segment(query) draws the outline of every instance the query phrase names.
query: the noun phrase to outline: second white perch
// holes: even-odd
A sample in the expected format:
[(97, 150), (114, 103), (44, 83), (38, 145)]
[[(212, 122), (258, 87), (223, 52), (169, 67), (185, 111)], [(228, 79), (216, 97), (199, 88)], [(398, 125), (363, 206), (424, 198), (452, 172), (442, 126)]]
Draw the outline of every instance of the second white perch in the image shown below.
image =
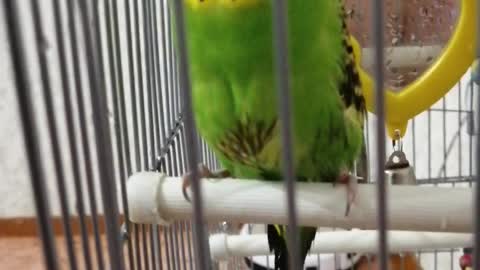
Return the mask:
[[(472, 245), (472, 234), (453, 233), (411, 232), (407, 231), (388, 231), (389, 249), (390, 252), (411, 252), (424, 249), (436, 249), (449, 248), (468, 247)], [(317, 232), (316, 236), (310, 251), (312, 254), (344, 252), (367, 253), (375, 253), (378, 249), (378, 231), (371, 231), (356, 230), (352, 231), (343, 231)], [(210, 235), (209, 241), (212, 259), (217, 260), (223, 260), (233, 257), (244, 257), (264, 255), (269, 255), (268, 239), (266, 234), (235, 235), (219, 234)]]

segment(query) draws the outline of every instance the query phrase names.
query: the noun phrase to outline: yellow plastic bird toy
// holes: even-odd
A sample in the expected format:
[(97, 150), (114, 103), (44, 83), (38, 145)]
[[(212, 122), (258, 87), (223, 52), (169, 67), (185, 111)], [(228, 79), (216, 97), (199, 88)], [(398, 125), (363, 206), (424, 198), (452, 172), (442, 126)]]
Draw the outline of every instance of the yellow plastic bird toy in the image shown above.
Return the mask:
[[(439, 57), (429, 68), (425, 73), (407, 86), (398, 93), (385, 89), (386, 123), (388, 134), (392, 139), (398, 139), (398, 136), (403, 137), (406, 131), (408, 121), (415, 116), (427, 109), (444, 96), (459, 80), (472, 64), (475, 54), (476, 29), (475, 22), (475, 16), (476, 4), (475, 0), (461, 0), (461, 13), (455, 31)], [(352, 35), (351, 39), (354, 46), (354, 53), (359, 67), (361, 80), (366, 101), (367, 108), (370, 112), (375, 113), (374, 94), (374, 81), (360, 65), (361, 61), (361, 54), (359, 44)]]

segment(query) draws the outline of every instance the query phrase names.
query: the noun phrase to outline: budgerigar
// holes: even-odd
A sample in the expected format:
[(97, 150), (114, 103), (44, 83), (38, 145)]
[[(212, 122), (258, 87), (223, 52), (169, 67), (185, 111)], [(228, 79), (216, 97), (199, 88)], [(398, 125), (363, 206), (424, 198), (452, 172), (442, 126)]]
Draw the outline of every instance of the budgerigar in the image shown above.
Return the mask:
[[(194, 116), (200, 134), (213, 150), (225, 169), (219, 172), (212, 172), (203, 166), (200, 174), (204, 177), (225, 177), (229, 175), (238, 178), (270, 180), (282, 180), (282, 150), (277, 103), (277, 87), (275, 77), (274, 50), (271, 0), (183, 0), (185, 5), (185, 27), (191, 79)], [(365, 105), (352, 47), (346, 27), (343, 3), (338, 0), (288, 0), (288, 42), (292, 106), (294, 165), (297, 181), (317, 182), (346, 183), (349, 191), (347, 208), (353, 200), (356, 188), (347, 179), (362, 148)], [(268, 239), (270, 248), (275, 254), (275, 269), (288, 269), (288, 256), (286, 244), (286, 225), (268, 225)], [(300, 234), (302, 263), (305, 259), (315, 235), (316, 227), (300, 227)], [(190, 182), (188, 174), (184, 176), (184, 193)]]

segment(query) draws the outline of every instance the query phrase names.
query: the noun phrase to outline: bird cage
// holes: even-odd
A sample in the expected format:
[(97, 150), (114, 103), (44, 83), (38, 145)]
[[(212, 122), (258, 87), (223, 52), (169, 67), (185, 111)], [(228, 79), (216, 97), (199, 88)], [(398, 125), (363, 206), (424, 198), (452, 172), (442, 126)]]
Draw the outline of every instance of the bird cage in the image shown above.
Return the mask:
[[(264, 1), (272, 5), (273, 56), (278, 97), (284, 181), (266, 182), (259, 179), (218, 179), (214, 181), (199, 180), (198, 162), (213, 170), (221, 170), (222, 164), (203, 137), (197, 133), (192, 104), (190, 66), (184, 18), (186, 1), (161, 0), (115, 1), (4, 0), (0, 2), (0, 123), (0, 165), (4, 183), (0, 189), (0, 264), (7, 269), (147, 269), (273, 269), (274, 259), (268, 245), (266, 224), (279, 223), (290, 226), (286, 237), (289, 250), (294, 247), (298, 225), (319, 227), (303, 269), (479, 269), (480, 261), (475, 261), (475, 248), (480, 241), (478, 214), (480, 203), (476, 190), (478, 103), (476, 65), (472, 66), (476, 51), (476, 0), (344, 1), (346, 22), (350, 32), (368, 110), (364, 124), (365, 168), (358, 163), (354, 171), (365, 174), (358, 188), (356, 199), (348, 216), (344, 216), (345, 189), (325, 183), (302, 183), (294, 181), (291, 111), (288, 42), (288, 0)], [(182, 197), (182, 176), (191, 174), (191, 203)], [(289, 261), (300, 270), (300, 257), (293, 252)], [(234, 6), (239, 2), (210, 1)], [(253, 4), (262, 0), (244, 0)]]

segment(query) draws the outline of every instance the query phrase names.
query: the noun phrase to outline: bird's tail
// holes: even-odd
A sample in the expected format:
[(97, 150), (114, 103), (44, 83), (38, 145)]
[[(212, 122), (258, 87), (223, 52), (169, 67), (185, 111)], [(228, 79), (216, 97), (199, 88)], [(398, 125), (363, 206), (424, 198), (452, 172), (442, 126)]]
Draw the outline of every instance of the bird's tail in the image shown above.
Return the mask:
[[(289, 268), (288, 254), (286, 241), (287, 233), (287, 226), (277, 225), (273, 225), (269, 224), (267, 228), (268, 240), (270, 251), (274, 250), (275, 260), (275, 270), (288, 270)], [(301, 249), (300, 258), (303, 265), (308, 252), (315, 237), (316, 231), (317, 229), (314, 227), (299, 227), (300, 235), (300, 241)]]

